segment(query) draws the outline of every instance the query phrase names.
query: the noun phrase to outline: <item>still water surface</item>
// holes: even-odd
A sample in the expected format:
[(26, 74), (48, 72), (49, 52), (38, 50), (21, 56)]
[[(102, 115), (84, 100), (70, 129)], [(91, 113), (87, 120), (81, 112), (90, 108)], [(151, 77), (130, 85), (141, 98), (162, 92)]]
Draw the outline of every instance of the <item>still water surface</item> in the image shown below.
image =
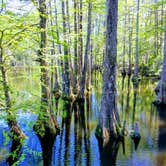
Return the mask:
[[(133, 142), (129, 136), (125, 137), (124, 147), (120, 144), (116, 158), (115, 165), (120, 166), (166, 166), (166, 122), (165, 115), (154, 108), (151, 104), (155, 97), (153, 91), (156, 84), (150, 80), (142, 80), (137, 91), (133, 90), (132, 83), (126, 78), (123, 86), (121, 78), (118, 81), (118, 108), (120, 113), (121, 121), (127, 120), (127, 129), (132, 129), (136, 121), (139, 125), (141, 136), (141, 140), (138, 146), (137, 150), (135, 150)], [(93, 166), (100, 166), (100, 156), (98, 142), (95, 136), (95, 129), (97, 125), (100, 107), (101, 91), (101, 82), (96, 81), (93, 86), (93, 93), (89, 98), (89, 102), (86, 102), (85, 106), (85, 110), (79, 108), (75, 109), (71, 108), (66, 111), (61, 103), (59, 104), (58, 115), (57, 119), (61, 129), (60, 135), (57, 135), (53, 148), (52, 161), (52, 166), (62, 166), (66, 165), (73, 166), (82, 166), (86, 165)], [(40, 143), (32, 128), (37, 116), (29, 111), (27, 112), (23, 112), (19, 111), (17, 115), (18, 122), (27, 137), (22, 148), (22, 152), (18, 166), (42, 166), (42, 152)], [(8, 139), (7, 135), (8, 127), (4, 120), (3, 113), (1, 113), (0, 124), (0, 166), (5, 166), (9, 165), (5, 162), (6, 158), (10, 151), (11, 143)], [(111, 159), (110, 155), (110, 151), (106, 157)]]

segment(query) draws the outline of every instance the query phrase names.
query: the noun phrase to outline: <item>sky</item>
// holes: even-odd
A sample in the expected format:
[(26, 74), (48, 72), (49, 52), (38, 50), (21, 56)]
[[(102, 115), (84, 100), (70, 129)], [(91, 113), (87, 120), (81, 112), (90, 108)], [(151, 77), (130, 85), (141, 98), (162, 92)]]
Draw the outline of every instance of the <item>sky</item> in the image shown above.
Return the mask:
[(34, 7), (32, 3), (30, 2), (32, 1), (26, 1), (28, 2), (17, 0), (7, 0), (7, 8), (6, 6), (7, 10), (11, 10), (11, 11), (16, 13), (23, 14), (29, 12), (34, 9)]

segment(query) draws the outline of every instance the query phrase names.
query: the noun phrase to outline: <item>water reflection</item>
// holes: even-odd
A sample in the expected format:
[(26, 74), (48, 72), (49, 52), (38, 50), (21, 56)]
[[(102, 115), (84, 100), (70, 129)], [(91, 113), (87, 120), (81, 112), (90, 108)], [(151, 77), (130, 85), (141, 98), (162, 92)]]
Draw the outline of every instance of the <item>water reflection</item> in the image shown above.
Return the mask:
[(10, 152), (9, 156), (6, 161), (8, 162), (9, 166), (17, 165), (18, 162), (19, 164), (19, 161), (18, 161), (21, 155), (21, 150), (23, 142), (24, 141), (18, 138), (17, 139), (13, 139), (12, 142), (11, 149), (10, 147)]
[(89, 107), (90, 109), (90, 105), (89, 96), (86, 102), (87, 103), (86, 107), (87, 106), (86, 112), (87, 110), (87, 116), (85, 119), (85, 108), (83, 103), (82, 103), (78, 105), (74, 105), (74, 126), (75, 130), (74, 135), (75, 133), (74, 139), (75, 137), (75, 142), (74, 147), (75, 145), (74, 158), (75, 162), (74, 165), (82, 165), (82, 153), (85, 153), (86, 159), (86, 165), (90, 165), (91, 161), (90, 160), (90, 137), (89, 118), (90, 112)]
[[(63, 112), (62, 125), (60, 137), (60, 144), (59, 153), (61, 157), (61, 153), (63, 137), (64, 135), (64, 146), (65, 144), (64, 157), (65, 165), (68, 165), (69, 163), (70, 155), (69, 151), (70, 153), (70, 137), (71, 127), (72, 113), (73, 109), (72, 111), (72, 105), (69, 103), (65, 103), (63, 108)], [(61, 163), (59, 159), (58, 164), (59, 165), (61, 165)], [(60, 157), (58, 158), (60, 159)]]
[(164, 108), (160, 107), (159, 109), (158, 107), (159, 121), (159, 129), (158, 133), (159, 131), (158, 138), (158, 145), (159, 151), (163, 151), (166, 150), (166, 108)]
[(102, 139), (98, 139), (98, 143), (100, 155), (100, 162), (101, 160), (100, 165), (103, 166), (115, 166), (116, 164), (117, 156), (120, 144), (119, 140), (110, 140), (104, 147), (103, 145), (103, 141)]
[(129, 112), (130, 106), (129, 108), (130, 104), (129, 106), (130, 96), (130, 77), (128, 77), (127, 82), (127, 90), (126, 103), (126, 109), (125, 107), (126, 112)]
[(132, 119), (132, 129), (134, 129), (135, 117), (136, 109), (137, 95), (138, 87), (133, 85), (133, 106)]
[[(166, 142), (164, 141), (166, 138), (166, 115), (162, 112), (166, 110), (158, 111), (151, 111), (151, 103), (153, 100), (152, 90), (155, 85), (147, 81), (141, 82), (137, 90), (133, 89), (130, 81), (127, 77), (124, 81), (124, 90), (123, 88), (124, 95), (123, 104), (124, 112), (120, 111), (120, 115), (122, 123), (126, 119), (126, 127), (129, 129), (135, 129), (136, 123), (140, 124), (139, 125), (141, 136), (141, 140), (135, 152), (134, 142), (128, 137), (126, 137), (123, 144), (120, 144), (116, 142), (109, 142), (103, 149), (102, 142), (97, 141), (94, 134), (98, 121), (98, 116), (100, 108), (101, 87), (97, 85), (97, 90), (93, 91), (93, 95), (88, 97), (84, 106), (76, 104), (72, 105), (65, 105), (59, 102), (59, 110), (57, 120), (61, 130), (60, 135), (56, 136), (50, 147), (46, 144), (50, 142), (50, 137), (42, 143), (46, 145), (49, 150), (45, 148), (41, 149), (41, 144), (34, 132), (32, 131), (32, 127), (36, 120), (37, 116), (30, 113), (24, 115), (24, 118), (22, 112), (21, 114), (22, 119), (18, 118), (19, 124), (27, 137), (26, 144), (23, 144), (21, 151), (25, 156), (24, 162), (20, 162), (19, 166), (43, 166), (43, 163), (41, 153), (43, 150), (43, 159), (47, 160), (50, 164), (52, 158), (52, 166), (75, 166), (73, 165), (83, 166), (87, 165), (92, 166), (108, 165), (127, 166), (165, 166), (166, 160)], [(4, 126), (4, 122), (0, 118), (0, 165), (7, 166), (10, 164), (5, 163), (6, 157), (2, 156), (1, 152), (7, 156), (10, 152), (11, 143), (4, 145), (5, 139), (2, 133), (3, 130), (8, 131), (7, 127)], [(120, 79), (119, 90), (120, 101), (118, 99), (118, 107), (122, 109), (122, 103), (121, 99), (122, 95), (122, 82)], [(30, 121), (32, 125), (29, 125)], [(49, 151), (51, 148), (52, 152)]]

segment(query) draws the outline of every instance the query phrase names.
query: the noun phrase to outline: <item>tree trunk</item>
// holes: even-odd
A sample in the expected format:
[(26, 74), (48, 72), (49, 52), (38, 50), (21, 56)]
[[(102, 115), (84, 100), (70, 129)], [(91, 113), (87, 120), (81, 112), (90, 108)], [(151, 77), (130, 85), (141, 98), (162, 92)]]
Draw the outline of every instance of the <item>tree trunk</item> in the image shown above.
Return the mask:
[[(57, 67), (58, 63), (57, 59), (54, 59), (55, 53), (55, 43), (53, 38), (52, 41), (53, 39), (52, 44), (51, 53), (52, 57), (51, 62), (51, 98), (52, 102), (51, 106), (52, 108), (50, 109), (52, 109), (54, 105), (53, 102), (53, 97), (55, 97), (56, 103), (57, 103), (60, 97), (60, 87), (59, 82), (58, 71)], [(50, 19), (51, 31), (53, 37), (53, 27), (52, 12), (51, 1), (49, 1), (50, 11)]]
[(129, 40), (128, 44), (129, 42), (128, 51), (128, 77), (131, 77), (132, 71), (131, 59), (132, 47), (132, 41), (133, 29), (132, 24), (133, 26), (133, 17), (131, 21), (130, 19), (130, 14), (129, 16), (129, 26), (130, 24), (129, 31)]
[(59, 28), (58, 23), (57, 10), (57, 6), (56, 8), (57, 4), (56, 6), (56, 0), (54, 0), (55, 12), (54, 10), (55, 14), (55, 20), (56, 30), (57, 40), (58, 46), (59, 54), (62, 54), (62, 49), (61, 48), (60, 41)]
[(79, 19), (78, 24), (79, 28), (78, 29), (78, 35), (79, 33), (78, 40), (79, 40), (78, 43), (78, 59), (79, 65), (78, 63), (79, 67), (79, 72), (80, 78), (82, 77), (82, 73), (83, 61), (83, 35), (82, 37), (83, 29), (83, 25), (82, 21), (83, 17), (82, 6), (82, 0), (79, 0), (80, 3), (79, 4), (78, 21)]
[(7, 108), (5, 108), (7, 115), (7, 122), (10, 129), (10, 132), (12, 140), (14, 141), (18, 139), (24, 139), (25, 137), (23, 133), (19, 127), (17, 123), (16, 117), (14, 113), (10, 111), (11, 107), (11, 98), (9, 90), (9, 86), (8, 84), (6, 70), (4, 64), (5, 66), (5, 60), (3, 59), (4, 53), (4, 52), (3, 48), (2, 43), (4, 32), (1, 32), (0, 45), (0, 68), (2, 80), (3, 88), (5, 99), (5, 107)]
[(54, 143), (56, 135), (59, 130), (57, 123), (53, 114), (53, 111), (50, 106), (51, 103), (50, 98), (50, 88), (49, 90), (50, 84), (50, 80), (47, 62), (46, 61), (47, 41), (47, 18), (48, 20), (47, 13), (46, 0), (39, 0), (39, 7), (40, 21), (39, 25), (41, 30), (40, 33), (40, 48), (38, 56), (39, 58), (41, 70), (41, 74), (40, 78), (41, 82), (41, 106), (40, 113), (36, 122), (34, 126), (34, 129), (41, 143), (42, 149), (43, 160), (44, 166), (50, 166), (51, 162), (50, 158), (52, 157), (52, 147)]
[(102, 93), (101, 106), (101, 111), (99, 120), (99, 124), (103, 132), (102, 137), (109, 140), (110, 135), (112, 137), (117, 137), (118, 135), (118, 128), (117, 128), (120, 124), (120, 120), (117, 108), (117, 97), (116, 82), (117, 62), (117, 27), (118, 7), (118, 0), (107, 0), (107, 18), (106, 23), (107, 21), (106, 32), (106, 54), (104, 58), (104, 64), (103, 85)]
[(164, 43), (164, 60), (163, 67), (161, 75), (160, 86), (160, 90), (158, 96), (158, 100), (160, 104), (162, 104), (166, 105), (166, 20), (165, 22), (165, 28)]
[(84, 64), (83, 68), (82, 75), (80, 83), (80, 92), (79, 97), (81, 100), (84, 99), (85, 86), (86, 82), (87, 67), (88, 65), (88, 56), (90, 48), (90, 43), (91, 29), (91, 25), (92, 9), (92, 3), (93, 2), (89, 1), (88, 6), (88, 19), (87, 34), (86, 45), (85, 49), (84, 60)]
[(126, 18), (127, 12), (126, 14), (127, 10), (127, 0), (125, 0), (125, 4), (124, 11), (125, 12), (124, 15), (124, 32), (123, 36), (124, 34), (123, 39), (123, 67), (121, 73), (123, 78), (124, 77), (126, 76), (125, 62), (126, 47)]
[[(154, 42), (154, 55), (157, 56), (158, 54), (158, 10), (159, 9), (155, 8), (155, 13), (154, 14), (155, 20), (154, 18), (155, 24), (155, 29)], [(156, 4), (158, 0), (154, 0), (155, 5)]]
[(62, 11), (63, 27), (64, 43), (64, 63), (63, 68), (64, 66), (63, 73), (63, 83), (62, 81), (63, 95), (64, 99), (69, 99), (70, 91), (70, 87), (69, 72), (69, 56), (68, 43), (66, 39), (67, 35), (66, 37), (67, 33), (67, 23), (65, 9), (66, 9), (65, 5), (64, 0), (62, 0)]
[(78, 0), (74, 0), (74, 74), (75, 76), (74, 81), (74, 85), (73, 90), (75, 91), (73, 91), (75, 95), (78, 95), (78, 88), (79, 90), (78, 83)]
[(139, 60), (139, 42), (138, 44), (139, 40), (139, 36), (138, 38), (139, 32), (139, 12), (140, 4), (140, 0), (137, 0), (137, 11), (136, 26), (136, 48), (135, 63), (134, 74), (132, 79), (133, 83), (139, 84), (138, 83), (138, 74)]
[[(51, 53), (52, 57), (51, 58), (51, 101), (52, 99), (51, 109), (52, 109), (54, 105), (53, 98), (54, 97), (55, 97), (56, 103), (57, 106), (57, 103), (60, 97), (60, 88), (58, 74), (58, 70), (57, 68), (58, 62), (55, 58), (54, 60), (55, 50), (55, 43), (53, 38), (52, 40), (52, 44)], [(52, 10), (51, 1), (49, 1), (50, 11), (50, 19), (51, 31), (53, 37), (53, 25), (52, 14)]]

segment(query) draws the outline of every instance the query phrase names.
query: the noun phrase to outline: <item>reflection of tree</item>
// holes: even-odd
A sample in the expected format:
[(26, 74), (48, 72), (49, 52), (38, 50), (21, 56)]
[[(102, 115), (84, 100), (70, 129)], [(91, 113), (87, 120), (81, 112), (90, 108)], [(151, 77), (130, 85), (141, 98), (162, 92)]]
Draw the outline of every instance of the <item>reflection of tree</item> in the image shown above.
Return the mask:
[(125, 77), (122, 77), (122, 104), (121, 102), (122, 109), (122, 113), (124, 109), (124, 85)]
[(116, 161), (119, 148), (120, 143), (119, 140), (115, 139), (117, 140), (113, 140), (113, 139), (108, 142), (104, 147), (103, 144), (103, 139), (98, 138), (98, 144), (100, 156), (101, 166), (114, 166), (116, 165)]
[(166, 148), (166, 140), (165, 142), (166, 138), (166, 112), (165, 108), (161, 107), (156, 108), (158, 109), (159, 120), (158, 133), (158, 150), (161, 152), (157, 154), (156, 159), (156, 166), (164, 166), (166, 162), (166, 156), (165, 152)]
[(9, 166), (13, 166), (18, 160), (21, 154), (21, 150), (23, 142), (23, 139), (15, 138), (17, 139), (12, 139), (12, 145), (10, 149), (10, 154), (8, 158), (7, 159), (8, 164), (9, 162)]
[(42, 149), (43, 162), (44, 166), (51, 166), (52, 158), (52, 153), (53, 147), (56, 137), (56, 135), (53, 135), (50, 130), (49, 128), (47, 131), (46, 129), (47, 136), (41, 137), (43, 138), (39, 138), (40, 140), (41, 145)]
[[(133, 106), (132, 121), (132, 127), (133, 131), (134, 132), (130, 133), (131, 138), (133, 139), (135, 150), (137, 150), (139, 142), (140, 142), (141, 136), (139, 131), (139, 127), (137, 122), (136, 124), (135, 121), (136, 106), (137, 96), (138, 84), (133, 84), (134, 95), (133, 100)], [(135, 123), (135, 127), (134, 124), (134, 122)]]
[(138, 87), (137, 86), (133, 86), (133, 95), (134, 93), (133, 100), (133, 106), (132, 119), (132, 128), (134, 129), (135, 116), (136, 108), (137, 94), (137, 89)]
[(82, 142), (82, 130), (80, 126), (81, 126), (80, 119), (80, 112), (77, 104), (75, 104), (74, 107), (74, 140), (75, 138), (74, 147), (74, 165), (80, 165), (81, 163), (81, 158)]
[(71, 127), (72, 113), (72, 108), (71, 104), (67, 104), (66, 107), (65, 111), (66, 110), (65, 125), (65, 130), (66, 128), (65, 134), (65, 153), (64, 155), (65, 165), (68, 165), (68, 160), (70, 156), (69, 157), (70, 145), (70, 131)]
[(130, 95), (130, 77), (128, 77), (127, 90), (126, 104), (126, 111), (128, 112), (129, 111), (129, 107)]
[(87, 128), (86, 132), (87, 130), (86, 134), (87, 132), (86, 137), (85, 140), (86, 138), (86, 147), (85, 145), (86, 149), (87, 161), (87, 165), (90, 165), (91, 164), (90, 155), (91, 154), (90, 147), (90, 115), (91, 111), (90, 113), (91, 109), (91, 95), (88, 95), (87, 99), (87, 103), (86, 107), (87, 109), (87, 126), (86, 124)]
[(160, 107), (159, 109), (158, 107), (159, 117), (159, 121), (160, 121), (159, 125), (159, 129), (158, 142), (158, 146), (159, 150), (166, 150), (166, 140), (165, 142), (166, 138), (166, 110), (164, 108)]
[(65, 143), (64, 141), (65, 148), (64, 155), (64, 161), (65, 165), (68, 165), (69, 154), (70, 148), (70, 132), (71, 128), (72, 112), (72, 105), (69, 103), (64, 103), (63, 110), (63, 114), (61, 127), (60, 140), (59, 152), (58, 163), (59, 166), (61, 165), (61, 155), (63, 143), (63, 136), (64, 138)]
[(74, 127), (75, 143), (75, 150), (74, 155), (75, 165), (81, 165), (81, 153), (83, 152), (83, 148), (82, 143), (84, 142), (85, 151), (86, 157), (87, 160), (85, 161), (87, 162), (86, 165), (90, 165), (90, 135), (89, 118), (89, 112), (90, 114), (89, 105), (90, 103), (87, 99), (87, 119), (85, 116), (85, 105), (82, 103), (78, 105), (74, 105), (74, 114), (75, 118), (74, 123), (75, 129)]

